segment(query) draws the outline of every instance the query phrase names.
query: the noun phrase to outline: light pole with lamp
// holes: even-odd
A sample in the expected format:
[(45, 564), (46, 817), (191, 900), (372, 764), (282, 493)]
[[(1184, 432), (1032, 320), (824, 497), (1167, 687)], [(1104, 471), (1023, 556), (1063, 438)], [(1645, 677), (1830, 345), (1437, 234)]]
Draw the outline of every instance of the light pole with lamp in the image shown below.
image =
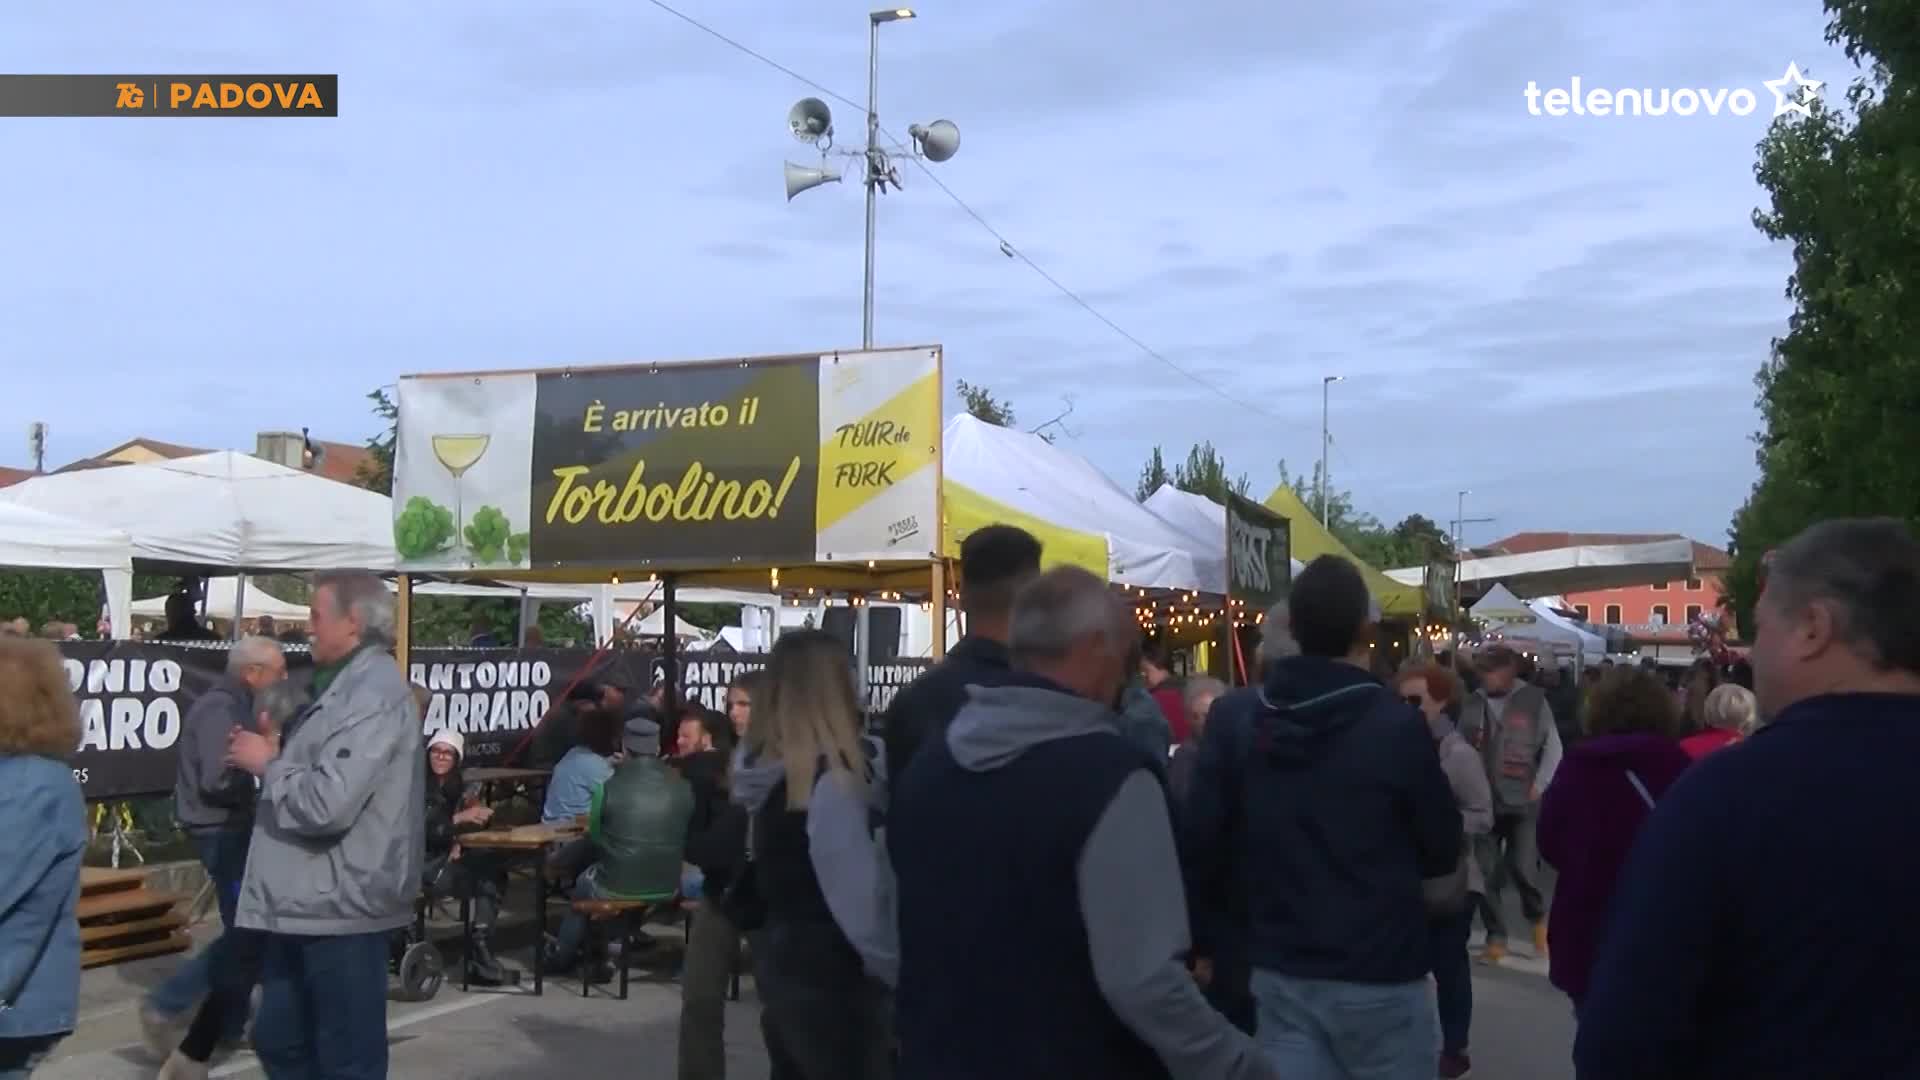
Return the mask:
[[(916, 18), (916, 13), (907, 7), (874, 11), (869, 14), (869, 61), (866, 118), (866, 144), (863, 151), (839, 151), (843, 156), (862, 158), (865, 193), (864, 267), (862, 313), (862, 349), (873, 348), (877, 198), (890, 183), (896, 191), (903, 187), (892, 154), (906, 152), (936, 163), (951, 159), (959, 148), (960, 134), (956, 125), (944, 119), (907, 127), (911, 146), (890, 148), (881, 145), (877, 108), (879, 31), (883, 24)], [(818, 146), (821, 152), (821, 166), (811, 168), (785, 163), (785, 179), (788, 202), (801, 192), (842, 178), (841, 174), (827, 167), (826, 156), (832, 149), (832, 113), (824, 101), (809, 97), (801, 100), (789, 110), (789, 127), (796, 140)], [(862, 602), (855, 608), (854, 637), (858, 692), (864, 708), (867, 703), (870, 648), (870, 606)], [(934, 631), (944, 635), (944, 626)]]
[(1329, 514), (1330, 492), (1330, 472), (1329, 455), (1330, 439), (1328, 421), (1329, 397), (1330, 386), (1336, 382), (1344, 381), (1344, 376), (1338, 375), (1323, 376), (1322, 451), (1320, 473), (1320, 486), (1321, 516), (1323, 529), (1330, 529)]
[[(907, 127), (911, 145), (889, 147), (881, 144), (877, 107), (879, 30), (883, 24), (916, 18), (912, 9), (900, 8), (870, 12), (867, 136), (864, 151), (838, 150), (843, 157), (863, 159), (863, 182), (866, 189), (862, 326), (862, 348), (873, 347), (877, 197), (891, 185), (896, 191), (902, 188), (899, 172), (892, 160), (894, 153), (909, 153), (936, 163), (950, 160), (959, 149), (960, 135), (957, 125), (945, 120)], [(840, 173), (826, 166), (826, 158), (832, 149), (833, 126), (830, 108), (818, 98), (804, 98), (789, 111), (789, 128), (796, 139), (819, 147), (823, 161), (817, 168), (785, 163), (787, 200), (808, 189), (843, 179)]]

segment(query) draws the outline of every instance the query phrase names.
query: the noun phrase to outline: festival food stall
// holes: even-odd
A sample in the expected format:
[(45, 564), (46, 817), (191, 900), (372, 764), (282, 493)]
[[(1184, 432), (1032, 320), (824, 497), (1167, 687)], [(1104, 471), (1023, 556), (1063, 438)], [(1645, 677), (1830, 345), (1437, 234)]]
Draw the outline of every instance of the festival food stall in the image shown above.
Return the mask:
[[(624, 578), (656, 584), (666, 624), (676, 618), (677, 588), (689, 584), (784, 593), (804, 589), (847, 596), (855, 605), (879, 595), (923, 598), (942, 624), (947, 591), (942, 550), (941, 350), (938, 345), (678, 363), (408, 375), (399, 380), (392, 532), (400, 561), (403, 626), (413, 575), (619, 585)], [(676, 638), (664, 637), (665, 670), (676, 669)], [(865, 659), (865, 635), (856, 635), (856, 653)]]

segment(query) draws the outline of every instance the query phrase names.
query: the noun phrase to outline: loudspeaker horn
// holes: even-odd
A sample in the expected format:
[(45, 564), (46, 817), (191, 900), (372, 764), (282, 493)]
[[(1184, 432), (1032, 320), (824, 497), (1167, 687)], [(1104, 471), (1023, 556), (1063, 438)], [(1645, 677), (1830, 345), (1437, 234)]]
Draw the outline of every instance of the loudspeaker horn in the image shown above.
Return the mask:
[(809, 97), (796, 102), (790, 110), (788, 119), (791, 132), (798, 141), (811, 144), (824, 137), (830, 138), (832, 134), (832, 119), (831, 110), (825, 102), (817, 98)]
[(953, 157), (960, 146), (960, 132), (956, 125), (942, 118), (926, 126), (911, 125), (908, 130), (911, 138), (915, 141), (924, 157), (933, 162), (943, 162)]
[(842, 181), (842, 175), (829, 169), (805, 167), (786, 162), (784, 170), (787, 197), (790, 202), (799, 193), (827, 183)]

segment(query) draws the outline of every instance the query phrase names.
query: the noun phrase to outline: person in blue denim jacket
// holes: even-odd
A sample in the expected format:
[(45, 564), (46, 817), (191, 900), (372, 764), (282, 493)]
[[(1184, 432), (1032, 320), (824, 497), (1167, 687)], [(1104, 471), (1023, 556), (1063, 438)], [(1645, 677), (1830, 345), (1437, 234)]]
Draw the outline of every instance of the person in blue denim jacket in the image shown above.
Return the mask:
[(84, 800), (67, 761), (79, 745), (80, 731), (77, 708), (58, 652), (47, 642), (0, 637), (0, 834), (9, 838), (5, 873), (0, 875), (0, 1080), (23, 1080), (77, 1024), (81, 944), (76, 912), (82, 856), (87, 838)]

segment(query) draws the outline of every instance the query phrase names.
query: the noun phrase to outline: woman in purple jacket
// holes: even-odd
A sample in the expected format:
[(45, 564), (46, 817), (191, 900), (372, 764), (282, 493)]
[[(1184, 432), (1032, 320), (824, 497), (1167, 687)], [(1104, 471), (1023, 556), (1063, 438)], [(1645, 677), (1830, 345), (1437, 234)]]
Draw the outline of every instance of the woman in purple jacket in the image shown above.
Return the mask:
[(1641, 669), (1618, 667), (1603, 678), (1591, 695), (1584, 722), (1586, 738), (1570, 748), (1542, 800), (1536, 833), (1540, 855), (1558, 871), (1549, 918), (1550, 979), (1579, 1008), (1618, 877), (1639, 831), (1659, 799), (1691, 762), (1674, 740), (1680, 709), (1660, 678)]

